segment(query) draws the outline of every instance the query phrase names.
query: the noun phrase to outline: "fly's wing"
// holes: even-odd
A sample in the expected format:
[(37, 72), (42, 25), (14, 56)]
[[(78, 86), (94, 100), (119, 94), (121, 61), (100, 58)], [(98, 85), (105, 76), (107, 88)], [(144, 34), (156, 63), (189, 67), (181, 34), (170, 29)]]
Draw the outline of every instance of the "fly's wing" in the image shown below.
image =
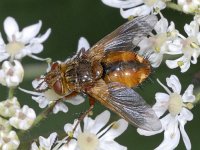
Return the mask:
[[(157, 21), (157, 17), (154, 15), (148, 15), (146, 16), (138, 17), (132, 20), (131, 20), (119, 27), (114, 31), (106, 36), (92, 47), (89, 51), (90, 55), (94, 57), (97, 55), (103, 55), (103, 53), (112, 50), (133, 50), (143, 38), (147, 36), (153, 29)], [(101, 56), (96, 56), (99, 57)]]
[(161, 129), (161, 124), (158, 118), (153, 110), (150, 105), (148, 105), (140, 95), (132, 89), (130, 88), (128, 88), (119, 83), (115, 83), (117, 82), (108, 84), (108, 88), (109, 94), (110, 95), (108, 100), (115, 108), (121, 115), (121, 116), (127, 120), (132, 124), (137, 126), (138, 127), (147, 130), (151, 130), (156, 131), (160, 129)]
[(161, 129), (161, 124), (158, 118), (152, 108), (145, 102), (141, 96), (132, 89), (126, 87), (121, 84), (116, 82), (112, 83), (109, 83), (107, 86), (103, 80), (99, 80), (94, 87), (89, 90), (88, 93), (91, 96), (95, 98), (111, 110), (126, 120), (131, 124), (142, 129), (152, 131), (156, 131)]

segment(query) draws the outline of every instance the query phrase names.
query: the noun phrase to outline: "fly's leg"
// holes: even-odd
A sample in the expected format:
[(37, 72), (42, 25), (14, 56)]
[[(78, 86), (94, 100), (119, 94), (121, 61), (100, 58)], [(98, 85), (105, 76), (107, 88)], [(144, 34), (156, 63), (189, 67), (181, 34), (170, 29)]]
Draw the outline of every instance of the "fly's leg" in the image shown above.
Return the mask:
[(73, 139), (74, 139), (73, 135), (78, 126), (85, 117), (91, 113), (94, 107), (95, 101), (95, 99), (94, 98), (89, 96), (89, 103), (90, 105), (89, 109), (82, 113), (79, 117), (72, 131), (66, 134), (69, 134), (66, 136), (68, 136), (66, 140), (66, 144), (68, 144), (72, 138)]

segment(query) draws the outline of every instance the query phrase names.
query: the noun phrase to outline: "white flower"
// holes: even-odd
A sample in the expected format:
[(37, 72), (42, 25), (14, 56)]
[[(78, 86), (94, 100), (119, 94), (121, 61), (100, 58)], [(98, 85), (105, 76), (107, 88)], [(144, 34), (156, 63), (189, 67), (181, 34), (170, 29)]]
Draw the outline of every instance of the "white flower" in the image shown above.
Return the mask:
[(8, 61), (4, 61), (2, 65), (2, 68), (0, 70), (0, 83), (5, 86), (10, 87), (14, 87), (18, 85), (22, 82), (24, 75), (24, 71), (23, 67), (19, 61), (15, 60), (14, 59), (14, 64)]
[(200, 2), (199, 0), (178, 0), (178, 4), (182, 6), (183, 11), (187, 13), (192, 13), (199, 12), (199, 8)]
[(43, 46), (42, 43), (48, 38), (51, 31), (51, 29), (48, 29), (45, 34), (37, 36), (38, 35), (42, 25), (42, 22), (40, 21), (37, 23), (33, 25), (31, 25), (22, 29), (22, 31), (19, 31), (19, 28), (17, 23), (14, 18), (10, 17), (7, 17), (4, 22), (4, 29), (7, 36), (8, 43), (5, 43), (1, 35), (0, 36), (0, 61), (4, 60), (10, 57), (12, 59), (10, 60), (16, 59), (20, 59), (28, 55), (28, 56), (33, 57), (35, 58), (33, 54), (37, 54), (41, 52), (43, 50)]
[[(73, 138), (68, 144), (66, 144), (60, 149), (62, 150), (72, 148), (75, 150), (106, 150), (110, 149), (117, 150), (126, 150), (127, 148), (121, 145), (114, 141), (115, 138), (119, 136), (127, 129), (128, 125), (128, 124), (125, 120), (121, 119), (117, 121), (112, 123), (106, 127), (104, 126), (108, 123), (110, 116), (110, 112), (108, 111), (104, 111), (104, 112), (97, 116), (94, 120), (88, 117), (84, 117), (84, 125), (83, 130), (79, 124), (72, 137), (78, 140), (76, 142)], [(75, 119), (74, 124), (66, 124), (64, 128), (66, 133), (70, 133), (73, 129), (77, 122)]]
[(78, 42), (78, 45), (76, 54), (71, 58), (66, 59), (65, 62), (66, 62), (73, 59), (74, 58), (80, 53), (80, 50), (84, 49), (86, 52), (90, 47), (90, 45), (86, 38), (82, 37), (81, 36)]
[(15, 131), (12, 131), (8, 132), (0, 132), (0, 149), (3, 150), (17, 150), (18, 146), (19, 146), (20, 142), (17, 135)]
[(127, 18), (131, 16), (140, 16), (147, 15), (151, 13), (156, 13), (160, 10), (164, 9), (166, 7), (165, 0), (102, 0), (103, 3), (109, 6), (117, 8), (120, 8), (120, 12), (123, 18)]
[[(193, 94), (193, 85), (189, 85), (183, 95), (181, 95), (181, 85), (178, 78), (174, 75), (171, 75), (170, 78), (166, 78), (167, 84), (173, 91), (172, 93), (168, 88), (158, 81), (161, 85), (166, 90), (167, 94), (165, 93), (156, 93), (156, 103), (153, 107), (153, 109), (157, 115), (159, 117), (164, 116), (160, 120), (162, 124), (162, 128), (161, 130), (156, 132), (152, 131), (146, 131), (141, 129), (137, 129), (138, 132), (142, 135), (148, 136), (156, 134), (161, 132), (164, 131), (164, 139), (162, 143), (155, 149), (158, 150), (164, 150), (162, 149), (169, 150), (174, 149), (178, 146), (180, 139), (180, 132), (187, 150), (191, 150), (191, 145), (190, 140), (184, 128), (185, 124), (193, 119), (193, 115), (189, 109), (192, 109), (193, 105), (194, 100), (195, 102), (195, 97)], [(166, 115), (162, 116), (167, 112), (166, 111), (170, 112)]]
[(175, 28), (175, 26), (173, 22), (170, 23), (170, 26), (166, 18), (164, 18), (161, 14), (161, 19), (157, 22), (154, 28), (155, 32), (156, 30), (156, 35), (153, 35), (153, 33), (150, 37), (146, 38), (140, 42), (138, 46), (140, 47), (139, 54), (143, 56), (147, 57), (153, 67), (159, 67), (163, 59), (163, 55), (165, 54), (169, 54), (173, 55), (176, 54), (180, 54), (180, 51), (178, 50), (174, 50), (170, 51), (169, 48), (170, 45), (173, 39), (177, 36), (178, 32)]
[(197, 62), (197, 58), (199, 57), (200, 53), (200, 37), (199, 26), (198, 22), (194, 21), (192, 21), (189, 26), (187, 23), (184, 27), (184, 29), (188, 36), (187, 38), (179, 34), (180, 37), (178, 38), (174, 41), (175, 45), (178, 45), (175, 47), (168, 47), (171, 49), (179, 51), (182, 51), (183, 54), (184, 55), (179, 58), (175, 60), (166, 60), (166, 63), (168, 67), (172, 69), (175, 68), (180, 67), (181, 71), (182, 72), (186, 72), (190, 67), (190, 61), (192, 64), (196, 64)]
[(52, 132), (48, 138), (45, 138), (41, 136), (39, 138), (39, 148), (35, 142), (33, 144), (32, 142), (31, 149), (32, 150), (51, 150), (52, 147), (55, 142), (57, 137), (57, 133), (54, 132), (53, 134)]
[(0, 115), (4, 117), (9, 117), (13, 116), (16, 112), (16, 110), (20, 109), (20, 105), (16, 97), (13, 97), (13, 98), (5, 100), (6, 101), (1, 101), (0, 104)]
[(11, 129), (11, 127), (8, 121), (9, 120), (3, 119), (1, 116), (0, 119), (0, 132), (9, 132)]
[(32, 125), (36, 117), (35, 111), (31, 108), (30, 108), (26, 105), (25, 105), (21, 108), (23, 109), (20, 109), (16, 110), (16, 112), (14, 116), (13, 116), (9, 119), (9, 123), (14, 127), (18, 129), (25, 130), (29, 129)]
[(195, 14), (195, 15), (193, 19), (195, 21), (200, 25), (200, 14)]

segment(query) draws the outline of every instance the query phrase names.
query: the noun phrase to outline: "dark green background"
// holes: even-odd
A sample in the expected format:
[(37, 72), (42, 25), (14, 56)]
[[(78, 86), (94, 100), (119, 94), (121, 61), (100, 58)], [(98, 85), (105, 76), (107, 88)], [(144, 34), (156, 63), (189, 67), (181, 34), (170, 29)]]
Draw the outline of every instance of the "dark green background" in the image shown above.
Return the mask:
[[(64, 60), (74, 54), (77, 48), (78, 39), (82, 36), (87, 38), (91, 45), (98, 41), (107, 34), (126, 21), (121, 17), (118, 9), (115, 9), (102, 4), (100, 0), (40, 0), (1, 0), (0, 7), (0, 28), (1, 32), (5, 38), (5, 34), (3, 28), (3, 21), (7, 16), (11, 16), (15, 18), (21, 28), (35, 23), (41, 19), (43, 23), (43, 25), (40, 33), (44, 33), (49, 27), (53, 30), (49, 38), (44, 44), (44, 51), (37, 56), (44, 57), (50, 57), (54, 60)], [(179, 69), (169, 70), (164, 64), (154, 71), (154, 72), (151, 76), (151, 81), (146, 81), (141, 87), (136, 89), (145, 99), (148, 103), (153, 104), (154, 102), (154, 96), (157, 91), (164, 92), (164, 91), (157, 83), (155, 79), (158, 78), (165, 84), (165, 78), (170, 76), (172, 74), (176, 74), (180, 79), (183, 84), (183, 93), (193, 78), (193, 74), (199, 70), (199, 63), (196, 65), (192, 65), (192, 68), (187, 72), (183, 74), (179, 72)], [(57, 131), (63, 135), (63, 127), (65, 123), (71, 123), (75, 117), (76, 119), (80, 113), (85, 111), (88, 107), (87, 100), (84, 104), (77, 106), (69, 105), (69, 110), (68, 114), (60, 113), (56, 115), (51, 115), (44, 121), (39, 124), (37, 128), (30, 132), (24, 138), (23, 145), (30, 141), (33, 135), (35, 137), (42, 135), (47, 137), (52, 131)], [(121, 144), (127, 146), (129, 150), (150, 150), (156, 147), (162, 142), (163, 134), (150, 137), (146, 137), (138, 135), (135, 127), (129, 126), (127, 131), (116, 140)], [(31, 81), (36, 77), (45, 72), (45, 63), (34, 60), (27, 57), (23, 59), (22, 63), (26, 67), (25, 78), (24, 82), (19, 86), (27, 89), (32, 90)], [(185, 128), (191, 140), (192, 145), (192, 149), (196, 150), (200, 148), (199, 137), (200, 118), (199, 111), (199, 105), (192, 110), (194, 115), (194, 119), (186, 124)], [(186, 21), (189, 23), (192, 17), (172, 10), (166, 10), (162, 13), (169, 19), (174, 21), (178, 29), (183, 33), (183, 26)], [(41, 110), (38, 106), (38, 104), (32, 100), (30, 95), (27, 95), (17, 90), (15, 94), (16, 94), (21, 104), (26, 104), (35, 109), (38, 114)], [(5, 87), (0, 86), (0, 96), (1, 100), (6, 99), (7, 91)], [(94, 112), (95, 116), (106, 109), (106, 108), (97, 103)], [(181, 138), (178, 150), (185, 149)], [(112, 113), (112, 120), (117, 120), (119, 117)], [(28, 149), (24, 147), (20, 149)]]

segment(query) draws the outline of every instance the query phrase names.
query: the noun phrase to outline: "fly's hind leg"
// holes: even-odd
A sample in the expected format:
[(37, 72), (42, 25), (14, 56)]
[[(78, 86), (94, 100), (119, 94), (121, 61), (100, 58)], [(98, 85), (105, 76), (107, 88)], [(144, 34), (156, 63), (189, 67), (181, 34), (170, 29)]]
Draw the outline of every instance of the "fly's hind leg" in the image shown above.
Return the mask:
[(68, 132), (68, 137), (66, 143), (67, 145), (72, 138), (73, 140), (73, 135), (76, 129), (81, 122), (85, 117), (91, 113), (94, 107), (95, 99), (93, 97), (89, 96), (88, 99), (89, 97), (89, 102), (90, 106), (87, 110), (80, 115), (73, 129), (69, 134)]
[(73, 133), (75, 131), (78, 125), (85, 117), (91, 113), (94, 107), (95, 101), (96, 100), (92, 97), (90, 96), (88, 97), (90, 106), (89, 109), (88, 109), (79, 116), (78, 121), (75, 126), (73, 130)]

